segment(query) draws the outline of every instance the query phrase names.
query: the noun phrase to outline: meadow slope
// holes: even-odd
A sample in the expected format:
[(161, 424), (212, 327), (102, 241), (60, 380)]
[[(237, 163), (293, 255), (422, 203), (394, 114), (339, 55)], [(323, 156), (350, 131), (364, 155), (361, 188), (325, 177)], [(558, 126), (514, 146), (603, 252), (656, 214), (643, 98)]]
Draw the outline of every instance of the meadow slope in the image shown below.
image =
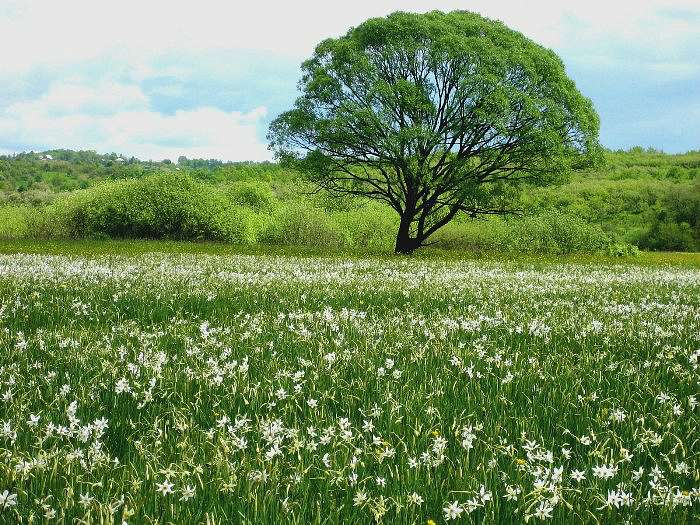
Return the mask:
[(700, 520), (698, 369), (700, 357), (700, 269), (683, 267), (380, 258), (296, 257), (190, 254), (74, 255), (0, 254), (0, 519), (9, 522), (34, 520), (147, 523), (424, 523), (428, 520), (468, 523), (680, 523)]

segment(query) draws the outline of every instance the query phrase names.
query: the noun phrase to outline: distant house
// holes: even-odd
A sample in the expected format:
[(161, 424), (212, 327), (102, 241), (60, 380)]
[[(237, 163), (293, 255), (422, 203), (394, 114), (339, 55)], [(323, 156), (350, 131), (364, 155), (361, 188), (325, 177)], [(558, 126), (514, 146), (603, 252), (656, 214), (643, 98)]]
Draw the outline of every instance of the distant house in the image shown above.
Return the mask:
[(46, 154), (44, 155), (42, 155), (41, 159), (44, 160), (53, 160), (53, 159), (52, 155)]
[(117, 157), (115, 161), (120, 163), (125, 162), (125, 159), (121, 157)]

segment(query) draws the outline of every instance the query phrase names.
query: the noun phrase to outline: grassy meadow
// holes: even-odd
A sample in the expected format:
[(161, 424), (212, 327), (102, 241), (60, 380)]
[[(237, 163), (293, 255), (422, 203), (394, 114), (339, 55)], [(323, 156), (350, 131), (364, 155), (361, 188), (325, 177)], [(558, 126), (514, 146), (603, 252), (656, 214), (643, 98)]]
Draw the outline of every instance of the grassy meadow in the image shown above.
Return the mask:
[(700, 154), (671, 155), (636, 149), (605, 154), (605, 165), (578, 172), (554, 188), (521, 187), (515, 199), (523, 213), (512, 217), (454, 220), (409, 259), (391, 255), (399, 217), (386, 206), (363, 199), (336, 201), (281, 165), (180, 159), (177, 165), (65, 150), (0, 158), (0, 523), (228, 524), (299, 523), (664, 523), (700, 522), (699, 366), (700, 350)]
[(0, 244), (0, 521), (11, 523), (505, 523), (700, 523), (700, 426), (698, 368), (700, 360), (700, 265), (691, 254), (641, 254), (634, 258), (467, 258), (436, 252), (415, 258), (314, 253), (234, 253), (228, 245), (117, 242), (40, 244), (28, 242)]

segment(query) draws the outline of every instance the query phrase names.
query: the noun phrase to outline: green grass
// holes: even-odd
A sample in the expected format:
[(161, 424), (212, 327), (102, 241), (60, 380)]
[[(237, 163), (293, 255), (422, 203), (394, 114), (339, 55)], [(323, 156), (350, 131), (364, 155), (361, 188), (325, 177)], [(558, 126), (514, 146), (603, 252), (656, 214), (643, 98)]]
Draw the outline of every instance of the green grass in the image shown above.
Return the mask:
[[(394, 255), (389, 249), (353, 248), (315, 248), (299, 246), (237, 245), (227, 243), (151, 240), (0, 240), (0, 254), (11, 254), (15, 253), (94, 256), (114, 254), (128, 256), (140, 255), (154, 252), (176, 254), (245, 255), (307, 257), (379, 258), (404, 258)], [(461, 250), (450, 250), (427, 247), (419, 250), (411, 258), (418, 259), (454, 260), (517, 261), (527, 264), (551, 264), (560, 263), (583, 264), (628, 264), (646, 266), (674, 266), (700, 268), (700, 252), (639, 252), (638, 254), (618, 257), (599, 254), (583, 254), (547, 255), (507, 253), (473, 252)]]
[[(452, 252), (423, 252), (417, 257), (280, 251), (262, 256), (229, 245), (158, 242), (79, 242), (67, 243), (5, 242), (0, 247), (0, 520), (6, 522), (229, 523), (408, 523), (446, 522), (449, 504), (458, 510), (458, 523), (538, 523), (537, 511), (551, 523), (684, 523), (700, 521), (700, 418), (697, 405), (700, 319), (700, 274), (697, 254), (641, 254), (634, 259), (518, 257), (507, 261)], [(571, 478), (579, 470), (586, 479)]]

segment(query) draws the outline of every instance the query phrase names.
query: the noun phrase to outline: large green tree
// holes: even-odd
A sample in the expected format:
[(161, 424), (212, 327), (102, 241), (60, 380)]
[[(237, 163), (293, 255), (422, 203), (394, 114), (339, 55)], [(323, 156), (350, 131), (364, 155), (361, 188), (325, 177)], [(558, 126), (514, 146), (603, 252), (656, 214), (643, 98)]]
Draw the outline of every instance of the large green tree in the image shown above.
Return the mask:
[(474, 217), (484, 214), (503, 214), (512, 211), (512, 191), (524, 182), (543, 184), (553, 182), (576, 165), (595, 158), (599, 150), (598, 139), (599, 120), (590, 100), (581, 95), (556, 54), (500, 23), (463, 10), (447, 13), (435, 11), (426, 14), (394, 13), (385, 18), (370, 19), (339, 38), (325, 40), (316, 47), (313, 57), (302, 64), (301, 94), (293, 107), (272, 122), (268, 137), (278, 159), (292, 163), (318, 185), (338, 195), (360, 195), (386, 202), (400, 215), (395, 250), (406, 254), (425, 244), (429, 237), (462, 211)]

